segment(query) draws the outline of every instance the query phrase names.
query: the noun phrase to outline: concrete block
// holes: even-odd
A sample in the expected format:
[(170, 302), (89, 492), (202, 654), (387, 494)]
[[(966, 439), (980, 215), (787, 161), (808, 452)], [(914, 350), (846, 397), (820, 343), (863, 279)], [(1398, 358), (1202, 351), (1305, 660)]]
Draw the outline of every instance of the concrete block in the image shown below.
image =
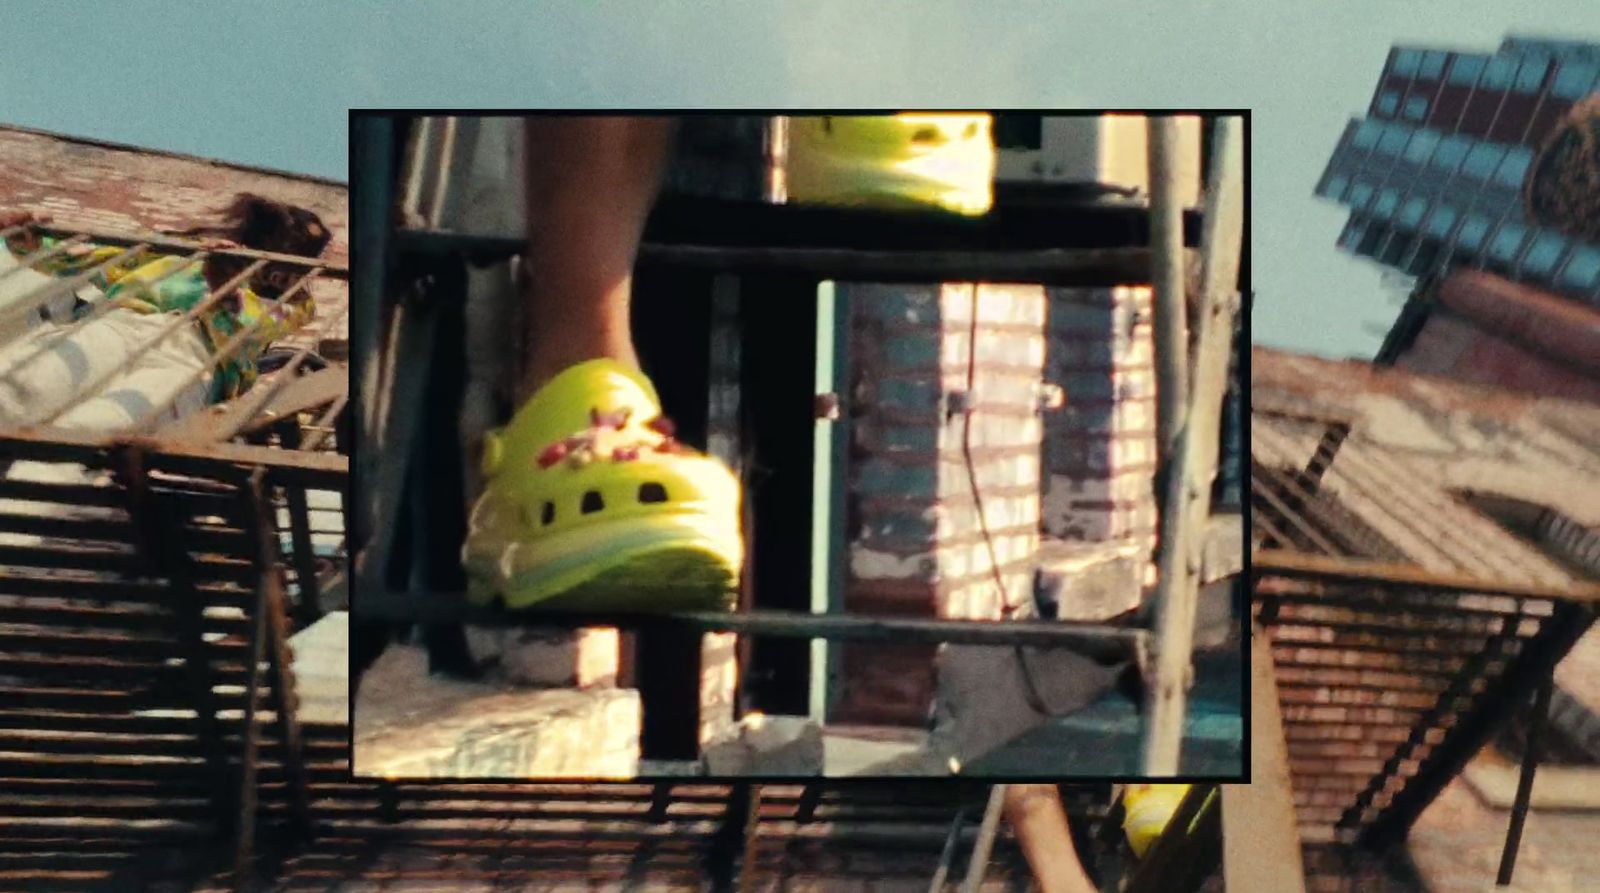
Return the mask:
[(1143, 569), (1149, 560), (1149, 552), (1136, 544), (1118, 543), (1074, 543), (1047, 538), (1040, 547), (1040, 564), (1035, 584), (1036, 597), (1059, 619), (1083, 621), (1103, 621), (1137, 607), (1141, 601)]
[(822, 775), (824, 763), (824, 746), (821, 727), (809, 718), (753, 714), (744, 717), (730, 729), (728, 734), (710, 742), (704, 751), (708, 775), (772, 775), (801, 776)]
[(519, 685), (553, 687), (609, 685), (615, 683), (620, 653), (617, 630), (595, 628), (578, 630), (522, 628), (503, 630), (502, 635), (501, 664), (508, 681)]

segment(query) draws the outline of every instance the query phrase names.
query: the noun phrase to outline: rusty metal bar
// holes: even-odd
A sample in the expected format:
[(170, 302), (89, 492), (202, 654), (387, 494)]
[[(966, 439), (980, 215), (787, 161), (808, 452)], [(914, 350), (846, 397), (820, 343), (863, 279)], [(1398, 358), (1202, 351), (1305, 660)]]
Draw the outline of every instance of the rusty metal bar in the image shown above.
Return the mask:
[[(240, 418), (221, 431), (221, 438), (227, 440), (235, 436), (248, 420), (252, 418), (271, 401), (273, 397), (294, 379), (294, 374), (311, 352), (309, 347), (302, 347), (273, 377), (272, 382), (265, 387), (252, 389), (244, 404), (248, 409), (242, 410)], [(348, 313), (348, 305), (328, 319), (318, 331), (319, 339), (332, 332)]]
[[(322, 617), (320, 586), (316, 574), (316, 565), (309, 519), (309, 510), (305, 487), (287, 483), (283, 488), (291, 529), (292, 556), (299, 592), (299, 602), (295, 613), (297, 622), (304, 628)], [(291, 417), (281, 424), (281, 438), (286, 449), (295, 450), (302, 448), (302, 435), (298, 423)], [(268, 529), (275, 529), (275, 524), (271, 524)]]
[(210, 797), (219, 817), (229, 816), (233, 805), (227, 798), (227, 771), (216, 696), (212, 688), (216, 681), (204, 636), (204, 600), (195, 585), (189, 557), (182, 544), (182, 525), (173, 502), (154, 495), (146, 471), (146, 453), (138, 447), (130, 446), (113, 453), (110, 465), (120, 475), (129, 513), (140, 536), (139, 547), (147, 562), (169, 581), (173, 598), (169, 603), (181, 645), (187, 692), (196, 716), (195, 724), (211, 780)]
[(1252, 556), (1251, 565), (1256, 572), (1266, 572), (1291, 578), (1410, 587), (1447, 592), (1583, 602), (1600, 602), (1600, 584), (1576, 581), (1566, 588), (1476, 577), (1464, 574), (1435, 572), (1413, 565), (1345, 558), (1334, 558), (1275, 550), (1259, 550)]
[[(125, 364), (107, 372), (79, 389), (78, 393), (65, 404), (44, 418), (39, 424), (46, 425), (55, 420), (72, 408), (90, 399), (115, 376), (125, 370), (127, 366), (170, 338), (185, 327), (194, 324), (204, 312), (219, 302), (255, 273), (264, 265), (265, 261), (258, 261), (216, 289), (211, 291), (184, 315), (174, 320), (151, 339), (141, 344), (129, 353)], [(42, 348), (17, 366), (21, 366), (45, 352)]]
[(24, 297), (0, 311), (0, 328), (4, 328), (34, 312), (59, 294), (73, 292), (91, 283), (95, 276), (107, 270), (123, 264), (139, 256), (150, 247), (148, 243), (141, 242), (82, 272), (69, 277), (57, 279)]
[(1149, 634), (1143, 628), (1065, 621), (998, 621), (823, 615), (786, 611), (762, 610), (745, 613), (697, 612), (641, 614), (535, 611), (515, 612), (467, 607), (460, 593), (411, 593), (412, 604), (407, 605), (405, 592), (384, 599), (359, 599), (352, 609), (357, 617), (426, 623), (465, 622), (490, 626), (612, 627), (627, 628), (676, 627), (697, 633), (722, 632), (780, 637), (924, 644), (950, 643), (1060, 647), (1085, 653), (1127, 656), (1142, 647)]
[[(221, 346), (214, 348), (205, 365), (185, 376), (172, 394), (135, 421), (131, 430), (137, 432), (146, 431), (160, 417), (170, 410), (182, 395), (183, 390), (208, 373), (216, 369), (239, 352), (249, 338), (265, 324), (267, 319), (263, 316), (235, 334)], [(288, 300), (298, 292), (304, 290), (320, 270), (314, 268), (302, 276), (276, 300), (281, 303)], [(159, 340), (163, 340), (171, 334), (164, 333)]]
[(315, 450), (320, 447), (329, 434), (337, 430), (336, 422), (349, 403), (349, 396), (347, 392), (339, 396), (324, 414), (318, 418), (316, 424), (309, 429), (313, 431), (313, 435), (302, 442), (301, 449), (308, 451)]
[[(1341, 827), (1353, 829), (1361, 825), (1366, 812), (1392, 779), (1400, 773), (1400, 764), (1411, 759), (1429, 729), (1439, 727), (1447, 716), (1458, 713), (1464, 699), (1469, 705), (1474, 698), (1470, 686), (1484, 674), (1491, 648), (1487, 647), (1480, 652), (1470, 656), (1464, 661), (1458, 674), (1438, 697), (1434, 707), (1426, 711), (1413, 723), (1406, 741), (1401, 743), (1386, 760), (1382, 769), (1372, 777), (1366, 788), (1346, 811), (1339, 822)], [(1513, 634), (1508, 630), (1498, 637), (1499, 642), (1511, 638)]]
[(179, 252), (204, 252), (306, 267), (326, 266), (328, 272), (338, 278), (346, 278), (348, 271), (346, 266), (303, 256), (262, 251), (242, 246), (207, 248), (204, 242), (156, 233), (134, 234), (79, 227), (68, 228), (46, 224), (34, 226), (37, 230), (57, 237), (84, 236), (92, 243), (113, 246), (137, 245), (146, 248), (156, 248)]
[(1008, 788), (1007, 784), (996, 784), (992, 787), (979, 829), (978, 837), (969, 861), (968, 871), (961, 889), (961, 893), (978, 893), (991, 860)]
[(17, 259), (17, 266), (0, 272), (0, 281), (3, 281), (19, 271), (26, 270), (32, 271), (34, 266), (61, 254), (70, 251), (73, 247), (85, 243), (85, 237), (81, 235), (76, 235), (49, 248), (42, 248)]
[[(264, 562), (260, 565), (250, 637), (250, 652), (242, 729), (238, 803), (234, 858), (233, 893), (248, 893), (252, 873), (253, 849), (256, 825), (259, 731), (257, 710), (260, 693), (260, 665), (266, 657), (267, 615), (269, 608), (269, 578), (275, 570), (275, 565)], [(246, 492), (253, 496), (261, 473), (258, 469), (250, 478), (251, 490)]]
[(14, 458), (96, 464), (103, 461), (104, 454), (127, 444), (137, 444), (148, 450), (159, 449), (165, 468), (203, 475), (215, 475), (230, 465), (263, 466), (270, 469), (277, 480), (299, 480), (315, 488), (342, 489), (348, 476), (349, 460), (346, 456), (324, 453), (297, 453), (265, 447), (227, 443), (208, 444), (177, 442), (158, 443), (148, 439), (61, 429), (44, 428), (0, 431), (0, 451)]
[(1569, 602), (1561, 602), (1556, 613), (1546, 622), (1539, 634), (1475, 701), (1472, 711), (1458, 720), (1447, 738), (1429, 752), (1410, 781), (1393, 796), (1388, 806), (1360, 834), (1361, 845), (1377, 850), (1403, 838), (1415, 819), (1488, 740), (1511, 705), (1530, 688), (1545, 683), (1559, 661), (1594, 623), (1594, 610)]
[[(256, 628), (265, 632), (264, 646), (277, 697), (277, 719), (281, 756), (289, 787), (291, 812), (297, 831), (308, 837), (311, 829), (308, 787), (304, 766), (304, 750), (297, 716), (298, 698), (292, 670), (293, 656), (289, 649), (289, 626), (285, 610), (285, 597), (270, 503), (265, 492), (265, 469), (252, 471), (244, 490), (247, 525), (253, 527), (256, 538), (256, 559), (260, 567), (262, 594), (258, 601), (262, 616)], [(252, 666), (251, 681), (254, 686), (260, 657)]]
[(1538, 688), (1530, 717), (1523, 761), (1497, 878), (1497, 886), (1510, 886), (1529, 808), (1544, 731), (1547, 723), (1554, 682), (1553, 676), (1544, 681)]

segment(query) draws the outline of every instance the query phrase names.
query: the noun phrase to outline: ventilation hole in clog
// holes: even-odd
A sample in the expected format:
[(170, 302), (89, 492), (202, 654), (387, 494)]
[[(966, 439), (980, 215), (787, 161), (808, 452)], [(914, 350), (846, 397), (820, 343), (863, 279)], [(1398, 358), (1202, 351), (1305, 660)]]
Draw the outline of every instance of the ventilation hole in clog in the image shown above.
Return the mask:
[(664, 486), (659, 483), (651, 482), (640, 485), (638, 497), (640, 503), (665, 503), (668, 499), (667, 491)]
[(600, 511), (604, 508), (604, 503), (598, 491), (586, 491), (582, 498), (580, 509), (583, 514), (588, 514)]
[(939, 132), (936, 128), (930, 127), (924, 127), (916, 130), (911, 137), (912, 141), (916, 143), (929, 143), (937, 141), (939, 136)]
[(555, 507), (553, 503), (546, 501), (542, 507), (541, 520), (542, 524), (547, 526), (553, 523), (555, 516)]

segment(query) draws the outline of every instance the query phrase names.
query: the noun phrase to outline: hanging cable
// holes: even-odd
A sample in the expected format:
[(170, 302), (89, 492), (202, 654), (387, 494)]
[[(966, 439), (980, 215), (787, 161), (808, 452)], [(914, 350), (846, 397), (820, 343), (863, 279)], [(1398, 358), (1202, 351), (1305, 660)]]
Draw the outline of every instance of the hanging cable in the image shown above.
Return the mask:
[[(979, 306), (978, 285), (973, 285), (969, 326), (968, 359), (966, 379), (966, 401), (963, 411), (962, 451), (970, 487), (978, 517), (979, 526), (990, 560), (990, 569), (999, 593), (1004, 617), (1009, 618), (1014, 611), (1001, 569), (997, 550), (988, 524), (980, 487), (972, 455), (971, 435), (975, 404), (977, 337)], [(1022, 646), (1013, 646), (1025, 688), (1025, 695), (1030, 707), (1042, 715), (1049, 715), (1035, 683)]]

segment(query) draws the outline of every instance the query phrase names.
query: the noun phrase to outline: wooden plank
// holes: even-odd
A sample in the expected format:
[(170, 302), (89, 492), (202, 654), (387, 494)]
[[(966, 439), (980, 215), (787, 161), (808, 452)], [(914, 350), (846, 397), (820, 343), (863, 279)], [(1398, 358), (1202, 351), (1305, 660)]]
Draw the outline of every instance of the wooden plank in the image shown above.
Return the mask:
[(1226, 890), (1271, 891), (1275, 893), (1304, 893), (1305, 887), (1299, 835), (1281, 711), (1267, 632), (1255, 625), (1251, 638), (1251, 777), (1250, 784), (1223, 786), (1224, 859), (1223, 866)]
[(272, 424), (306, 411), (328, 405), (349, 392), (348, 369), (342, 366), (331, 367), (295, 378), (272, 397), (258, 413), (250, 414), (253, 403), (239, 398), (193, 413), (155, 431), (153, 436), (165, 440), (186, 440), (198, 442), (218, 442), (228, 439), (230, 432), (249, 433), (264, 425)]

